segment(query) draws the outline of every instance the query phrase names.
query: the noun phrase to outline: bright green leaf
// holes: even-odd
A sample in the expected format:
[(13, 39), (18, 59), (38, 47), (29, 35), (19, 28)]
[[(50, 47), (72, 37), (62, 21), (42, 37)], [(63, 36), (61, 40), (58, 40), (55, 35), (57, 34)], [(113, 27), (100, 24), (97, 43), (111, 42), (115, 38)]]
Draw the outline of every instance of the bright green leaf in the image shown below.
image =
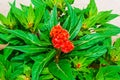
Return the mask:
[(55, 76), (59, 78), (61, 80), (75, 80), (72, 74), (72, 71), (70, 63), (66, 60), (61, 60), (57, 63), (54, 62), (50, 63), (49, 67), (49, 71)]
[(50, 31), (52, 27), (58, 24), (57, 17), (57, 8), (55, 6), (52, 11), (50, 19), (48, 23), (48, 27), (47, 27), (49, 31)]
[(73, 40), (78, 34), (82, 26), (82, 24), (83, 16), (81, 16), (77, 25), (70, 35), (70, 40)]
[(30, 53), (34, 53), (43, 52), (49, 50), (46, 48), (41, 47), (37, 46), (29, 45), (25, 45), (23, 46), (9, 46), (6, 48), (11, 49), (18, 50), (19, 51), (30, 54)]
[(93, 33), (95, 34), (89, 34), (82, 37), (78, 40), (76, 41), (74, 41), (75, 46), (76, 45), (74, 50), (77, 50), (86, 49), (98, 43), (99, 42), (104, 40), (105, 39), (104, 35), (102, 35), (98, 33)]
[(55, 50), (51, 50), (48, 54), (47, 52), (47, 56), (44, 58), (42, 59), (41, 57), (41, 60), (37, 61), (35, 61), (34, 65), (33, 63), (32, 72), (32, 80), (39, 80), (39, 77), (43, 69), (48, 62), (49, 61), (54, 57), (56, 53), (55, 54), (56, 51)]

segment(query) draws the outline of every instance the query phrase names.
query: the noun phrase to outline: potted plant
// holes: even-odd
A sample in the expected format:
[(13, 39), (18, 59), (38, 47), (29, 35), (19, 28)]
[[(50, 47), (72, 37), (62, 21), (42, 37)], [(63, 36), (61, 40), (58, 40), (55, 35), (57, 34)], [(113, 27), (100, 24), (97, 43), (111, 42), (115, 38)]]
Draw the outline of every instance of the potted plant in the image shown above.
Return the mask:
[(1, 20), (0, 29), (0, 80), (120, 80), (120, 70), (119, 57), (120, 53), (119, 49), (120, 45), (119, 44), (120, 40), (117, 40), (113, 46), (111, 37), (120, 33), (120, 28), (114, 25), (109, 23), (109, 21), (119, 16), (118, 14), (113, 14), (111, 10), (107, 11), (103, 11), (99, 12), (96, 6), (95, 0), (90, 0), (90, 2), (86, 8), (82, 9), (75, 7), (71, 6), (74, 0), (31, 0), (32, 4), (28, 6), (21, 4), (21, 8), (16, 8), (16, 2), (10, 3), (11, 8), (7, 16), (0, 14), (0, 22)]

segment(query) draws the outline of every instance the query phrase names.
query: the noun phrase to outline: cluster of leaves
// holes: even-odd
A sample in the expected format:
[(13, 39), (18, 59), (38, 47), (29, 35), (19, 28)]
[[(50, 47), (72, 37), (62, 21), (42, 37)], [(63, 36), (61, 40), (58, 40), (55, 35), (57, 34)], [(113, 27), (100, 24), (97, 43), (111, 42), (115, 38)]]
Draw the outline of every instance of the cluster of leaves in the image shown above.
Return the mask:
[[(9, 6), (11, 6), (10, 10), (6, 18), (3, 14), (0, 14), (0, 22), (1, 20), (0, 29), (0, 80), (120, 80), (120, 44), (120, 39), (117, 40), (113, 46), (112, 44), (111, 37), (120, 33), (120, 28), (112, 24), (107, 23), (111, 20), (119, 16), (119, 15), (110, 13), (112, 11), (104, 11), (98, 12), (95, 0), (90, 0), (90, 2), (86, 8), (81, 10), (82, 9), (70, 6), (75, 0), (31, 0), (32, 5), (28, 6), (21, 4), (21, 8), (16, 8), (15, 1)], [(69, 32), (70, 36), (70, 40), (73, 42), (75, 47), (74, 50), (66, 54), (63, 53), (59, 54), (60, 52), (54, 48), (51, 42), (50, 33), (51, 28), (57, 25), (59, 23), (65, 29)]]

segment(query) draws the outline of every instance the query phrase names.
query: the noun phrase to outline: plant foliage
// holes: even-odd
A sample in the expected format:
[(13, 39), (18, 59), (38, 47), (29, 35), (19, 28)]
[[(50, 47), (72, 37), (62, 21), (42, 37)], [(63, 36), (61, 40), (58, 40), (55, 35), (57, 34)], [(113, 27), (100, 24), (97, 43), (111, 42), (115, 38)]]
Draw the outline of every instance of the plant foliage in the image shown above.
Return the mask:
[(120, 80), (120, 38), (118, 38), (116, 42), (112, 45), (112, 39), (111, 37), (116, 35), (120, 33), (120, 28), (114, 24), (110, 24), (109, 21), (119, 16), (118, 14), (113, 14), (111, 10), (99, 12), (96, 5), (95, 0), (91, 0), (87, 7), (83, 9), (76, 8), (71, 6), (75, 0), (31, 0), (31, 5), (27, 6), (21, 3), (21, 8), (16, 7), (16, 2), (10, 3), (10, 8), (7, 17), (0, 13), (0, 70), (0, 80)]

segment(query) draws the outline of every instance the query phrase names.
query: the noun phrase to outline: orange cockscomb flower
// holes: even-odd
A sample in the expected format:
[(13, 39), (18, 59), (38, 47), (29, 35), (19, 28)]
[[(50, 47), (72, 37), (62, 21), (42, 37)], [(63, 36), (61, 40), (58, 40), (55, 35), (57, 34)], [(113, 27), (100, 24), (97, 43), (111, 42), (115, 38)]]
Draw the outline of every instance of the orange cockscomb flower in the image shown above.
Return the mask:
[(74, 48), (74, 47), (73, 43), (69, 41), (69, 35), (68, 31), (64, 29), (59, 25), (55, 26), (51, 29), (50, 35), (52, 39), (52, 43), (55, 48), (60, 49), (61, 49), (62, 52), (67, 53), (73, 50)]

